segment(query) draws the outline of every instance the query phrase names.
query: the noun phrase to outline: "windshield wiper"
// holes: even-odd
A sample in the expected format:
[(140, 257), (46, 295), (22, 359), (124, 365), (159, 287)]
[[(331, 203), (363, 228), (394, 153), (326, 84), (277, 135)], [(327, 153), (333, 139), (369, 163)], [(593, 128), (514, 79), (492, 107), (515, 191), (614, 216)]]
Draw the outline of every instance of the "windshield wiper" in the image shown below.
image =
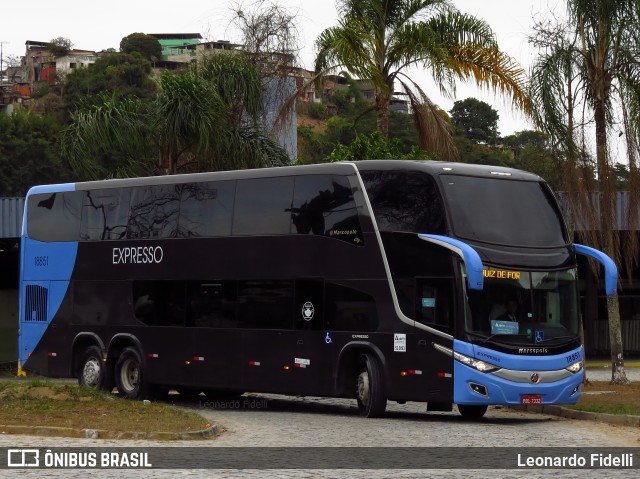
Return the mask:
[(564, 336), (559, 336), (546, 339), (536, 342), (536, 344), (546, 343), (547, 342), (555, 340), (566, 339), (571, 339), (578, 340), (577, 336), (572, 336), (566, 335)]

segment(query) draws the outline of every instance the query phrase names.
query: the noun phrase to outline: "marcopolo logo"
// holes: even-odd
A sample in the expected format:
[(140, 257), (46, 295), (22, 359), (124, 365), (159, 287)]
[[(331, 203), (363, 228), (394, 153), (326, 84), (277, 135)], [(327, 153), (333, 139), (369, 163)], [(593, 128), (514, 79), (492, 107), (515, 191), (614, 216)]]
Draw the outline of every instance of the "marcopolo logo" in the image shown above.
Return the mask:
[(161, 246), (140, 246), (136, 247), (122, 247), (124, 248), (113, 247), (112, 260), (113, 264), (149, 264), (162, 262), (164, 254)]

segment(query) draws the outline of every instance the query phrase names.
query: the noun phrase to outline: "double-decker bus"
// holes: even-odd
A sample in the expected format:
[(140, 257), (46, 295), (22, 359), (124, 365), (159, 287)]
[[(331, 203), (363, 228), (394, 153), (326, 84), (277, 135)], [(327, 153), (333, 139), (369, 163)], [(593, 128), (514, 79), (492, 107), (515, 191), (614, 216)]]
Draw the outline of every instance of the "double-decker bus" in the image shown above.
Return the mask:
[(583, 380), (583, 350), (579, 340), (577, 254), (587, 254), (604, 264), (607, 294), (615, 294), (617, 270), (605, 254), (571, 242), (553, 194), (540, 177), (519, 170), (452, 163), (383, 160), (114, 180), (32, 187), (27, 196), (21, 248), (19, 361), (24, 370), (50, 377), (77, 377), (80, 384), (137, 399), (171, 390), (210, 395), (256, 392), (354, 398), (362, 416), (382, 416), (388, 401), (422, 401), (430, 411), (450, 411), (455, 403), (463, 417), (482, 417), (488, 405), (576, 403)]

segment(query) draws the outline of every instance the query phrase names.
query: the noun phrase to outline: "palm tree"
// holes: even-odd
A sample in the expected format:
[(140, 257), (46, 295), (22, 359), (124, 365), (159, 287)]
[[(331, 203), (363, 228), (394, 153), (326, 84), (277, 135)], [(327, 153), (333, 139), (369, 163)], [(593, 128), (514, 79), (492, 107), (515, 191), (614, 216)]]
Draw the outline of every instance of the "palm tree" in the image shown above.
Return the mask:
[[(627, 218), (630, 230), (637, 230), (637, 210), (640, 203), (640, 189), (638, 163), (638, 146), (640, 138), (640, 65), (637, 59), (637, 52), (640, 45), (640, 5), (634, 0), (567, 0), (570, 30), (559, 37), (559, 41), (540, 56), (533, 70), (533, 98), (539, 108), (538, 123), (563, 146), (571, 165), (579, 155), (586, 155), (587, 148), (586, 136), (592, 131), (595, 148), (595, 167), (600, 204), (598, 221), (590, 224), (599, 224), (599, 231), (590, 236), (592, 242), (610, 256), (620, 265), (622, 261), (620, 239), (615, 227), (617, 223), (614, 161), (610, 153), (610, 136), (614, 131), (625, 138), (630, 172), (631, 199)], [(628, 383), (625, 373), (618, 297), (607, 298), (612, 364), (612, 383)], [(628, 245), (624, 247), (628, 272), (638, 256), (638, 234), (631, 234)], [(590, 198), (583, 187), (582, 193), (574, 196), (578, 203), (573, 208), (579, 211), (591, 211)], [(585, 186), (590, 184), (584, 173), (590, 174), (586, 168), (579, 168), (567, 176), (575, 186), (576, 179)], [(582, 120), (576, 123), (574, 112), (577, 106), (582, 113)], [(563, 111), (559, 104), (566, 105)], [(562, 126), (564, 120), (568, 126)]]
[(105, 95), (73, 114), (73, 122), (63, 133), (62, 142), (63, 152), (76, 172), (83, 178), (91, 179), (185, 172), (221, 170), (283, 165), (290, 163), (287, 154), (261, 128), (259, 118), (262, 107), (263, 78), (246, 58), (240, 55), (217, 54), (209, 57), (187, 71), (177, 73), (165, 72), (159, 80), (159, 93), (153, 101), (138, 99), (123, 99)]
[(317, 54), (315, 68), (316, 74), (340, 67), (344, 68), (360, 79), (370, 81), (376, 90), (375, 106), (378, 130), (388, 137), (388, 107), (393, 92), (394, 82), (398, 82), (408, 95), (422, 147), (445, 158), (458, 158), (451, 137), (450, 125), (418, 84), (407, 75), (406, 70), (412, 67), (420, 67), (430, 71), (435, 82), (442, 93), (454, 96), (456, 80), (474, 79), (477, 84), (512, 97), (515, 106), (524, 111), (529, 111), (529, 103), (524, 90), (524, 72), (511, 58), (500, 51), (491, 28), (484, 21), (469, 15), (459, 13), (448, 0), (339, 0), (338, 7), (341, 18), (338, 26), (324, 30), (316, 41)]

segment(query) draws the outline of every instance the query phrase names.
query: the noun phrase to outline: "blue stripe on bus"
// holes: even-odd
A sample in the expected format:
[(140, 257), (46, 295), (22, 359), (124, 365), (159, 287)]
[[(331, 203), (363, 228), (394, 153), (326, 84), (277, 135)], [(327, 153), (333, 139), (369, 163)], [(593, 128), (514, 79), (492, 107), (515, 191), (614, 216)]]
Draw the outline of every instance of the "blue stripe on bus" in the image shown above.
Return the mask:
[[(501, 378), (490, 373), (484, 373), (454, 360), (454, 403), (466, 405), (473, 404), (479, 405), (483, 404), (492, 405), (520, 404), (522, 395), (542, 395), (542, 404), (573, 404), (577, 402), (580, 394), (572, 394), (582, 383), (584, 375), (584, 370), (552, 383), (518, 383)], [(454, 340), (454, 350), (467, 356), (487, 362), (506, 369), (537, 372), (560, 370), (583, 358), (583, 347), (562, 354), (550, 356), (512, 355), (469, 344), (458, 340)], [(470, 386), (471, 382), (485, 387), (488, 393), (488, 397), (475, 393)]]
[(577, 253), (594, 258), (604, 266), (605, 276), (605, 289), (607, 297), (615, 295), (617, 291), (618, 271), (614, 261), (609, 256), (602, 252), (593, 248), (579, 244), (574, 244), (575, 250)]
[[(29, 190), (25, 204), (21, 245), (21, 256), (20, 273), (21, 279), (19, 299), (19, 316), (20, 322), (19, 345), (19, 359), (23, 366), (30, 355), (34, 351), (61, 305), (69, 286), (77, 255), (78, 243), (45, 243), (29, 239), (27, 235), (27, 217), (28, 199), (30, 195), (74, 191), (76, 185), (72, 183), (64, 184), (36, 186)], [(28, 305), (26, 296), (27, 286), (34, 286), (44, 288), (46, 292), (46, 308), (44, 321), (40, 320), (39, 316), (32, 311), (27, 312), (27, 307), (38, 309), (39, 305)]]

